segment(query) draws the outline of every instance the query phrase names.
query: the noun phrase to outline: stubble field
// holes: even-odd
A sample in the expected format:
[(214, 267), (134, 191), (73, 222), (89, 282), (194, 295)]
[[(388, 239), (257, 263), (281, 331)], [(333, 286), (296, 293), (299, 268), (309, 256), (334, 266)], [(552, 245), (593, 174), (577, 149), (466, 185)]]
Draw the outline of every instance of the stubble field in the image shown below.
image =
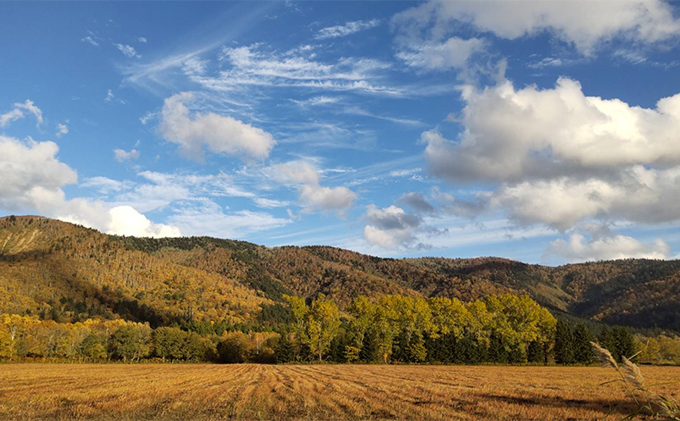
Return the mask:
[[(469, 420), (488, 419), (576, 420), (621, 419), (634, 408), (618, 384), (600, 384), (615, 377), (612, 370), (592, 367), (404, 366), (335, 365), (170, 365), (9, 364), (0, 366), (0, 420), (142, 419), (173, 420), (199, 419), (296, 420), (319, 419), (329, 420), (376, 419), (424, 420), (457, 419)], [(658, 391), (678, 399), (680, 395), (680, 367), (642, 367), (643, 373)]]

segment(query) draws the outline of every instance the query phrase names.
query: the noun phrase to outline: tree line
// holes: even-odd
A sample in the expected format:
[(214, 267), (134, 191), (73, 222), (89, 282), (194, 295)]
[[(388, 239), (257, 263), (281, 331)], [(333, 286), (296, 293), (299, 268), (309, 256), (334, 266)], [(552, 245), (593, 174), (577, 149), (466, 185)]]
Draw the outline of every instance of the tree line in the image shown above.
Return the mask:
[(358, 296), (342, 312), (334, 301), (321, 294), (314, 300), (285, 295), (288, 306), (277, 305), (266, 311), (268, 320), (258, 319), (259, 323), (234, 325), (211, 321), (193, 321), (182, 326), (166, 326), (153, 329), (147, 324), (118, 320), (88, 320), (76, 323), (61, 323), (32, 316), (0, 315), (0, 359), (44, 358), (89, 361), (119, 360), (128, 362), (145, 360), (238, 363), (246, 362), (279, 363), (331, 362), (336, 363), (419, 363), (474, 364), (486, 363), (591, 364), (595, 361), (590, 342), (597, 341), (619, 359), (642, 350), (637, 361), (652, 363), (680, 363), (680, 341), (670, 336), (647, 339), (636, 337), (624, 327), (606, 327), (596, 336), (585, 324), (559, 320), (529, 296), (494, 295), (468, 303), (441, 297), (429, 298), (389, 295), (374, 299)]

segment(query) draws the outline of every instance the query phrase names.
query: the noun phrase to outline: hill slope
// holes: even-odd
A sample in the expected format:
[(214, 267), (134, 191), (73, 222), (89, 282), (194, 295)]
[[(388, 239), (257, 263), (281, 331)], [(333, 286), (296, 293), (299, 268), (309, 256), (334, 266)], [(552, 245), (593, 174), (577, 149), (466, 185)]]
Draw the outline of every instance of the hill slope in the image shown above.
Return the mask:
[(37, 314), (44, 318), (71, 321), (93, 316), (148, 321), (153, 325), (180, 323), (192, 320), (223, 320), (235, 323), (253, 321), (262, 309), (282, 300), (284, 293), (312, 297), (323, 293), (346, 305), (356, 295), (376, 296), (389, 293), (412, 295), (457, 297), (465, 301), (493, 293), (527, 293), (543, 305), (578, 316), (606, 322), (642, 327), (659, 327), (680, 330), (680, 261), (629, 260), (568, 265), (554, 268), (495, 258), (456, 259), (432, 258), (410, 259), (383, 259), (336, 248), (319, 246), (268, 248), (245, 242), (201, 237), (155, 239), (111, 236), (64, 222), (38, 217), (0, 217), (0, 308), (0, 312)]

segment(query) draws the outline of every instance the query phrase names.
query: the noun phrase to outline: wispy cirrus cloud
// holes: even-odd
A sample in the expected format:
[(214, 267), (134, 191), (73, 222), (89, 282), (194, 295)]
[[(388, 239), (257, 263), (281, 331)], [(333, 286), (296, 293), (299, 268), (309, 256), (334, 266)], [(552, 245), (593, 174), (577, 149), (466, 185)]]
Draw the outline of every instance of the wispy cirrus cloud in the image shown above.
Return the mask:
[(0, 114), (0, 128), (5, 128), (12, 122), (16, 121), (23, 118), (28, 114), (33, 115), (36, 119), (36, 123), (39, 127), (43, 122), (43, 114), (40, 108), (37, 107), (32, 101), (28, 99), (22, 103), (17, 103), (13, 104), (13, 108), (9, 111), (3, 114)]
[(374, 28), (381, 24), (381, 20), (377, 19), (373, 19), (371, 20), (367, 20), (351, 21), (341, 25), (326, 27), (319, 30), (314, 37), (316, 40), (322, 40), (343, 37), (362, 31)]
[(119, 43), (115, 43), (114, 46), (124, 55), (129, 58), (136, 58), (138, 59), (142, 57), (136, 50), (135, 48), (129, 45), (127, 45)]

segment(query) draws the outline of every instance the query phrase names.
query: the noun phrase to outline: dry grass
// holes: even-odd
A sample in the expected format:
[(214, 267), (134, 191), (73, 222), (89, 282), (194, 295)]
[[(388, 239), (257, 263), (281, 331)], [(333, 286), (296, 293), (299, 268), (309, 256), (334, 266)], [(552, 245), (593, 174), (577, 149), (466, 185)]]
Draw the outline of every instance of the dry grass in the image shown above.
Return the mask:
[[(636, 408), (618, 384), (600, 385), (612, 376), (605, 368), (532, 367), (380, 366), (345, 365), (297, 366), (233, 365), (99, 365), (17, 364), (0, 366), (0, 420), (59, 419), (155, 419), (159, 420), (214, 419), (270, 419), (293, 420), (320, 419), (424, 419), (573, 420), (620, 419)], [(642, 367), (646, 377), (658, 385), (659, 392), (677, 399), (680, 395), (680, 367)]]

